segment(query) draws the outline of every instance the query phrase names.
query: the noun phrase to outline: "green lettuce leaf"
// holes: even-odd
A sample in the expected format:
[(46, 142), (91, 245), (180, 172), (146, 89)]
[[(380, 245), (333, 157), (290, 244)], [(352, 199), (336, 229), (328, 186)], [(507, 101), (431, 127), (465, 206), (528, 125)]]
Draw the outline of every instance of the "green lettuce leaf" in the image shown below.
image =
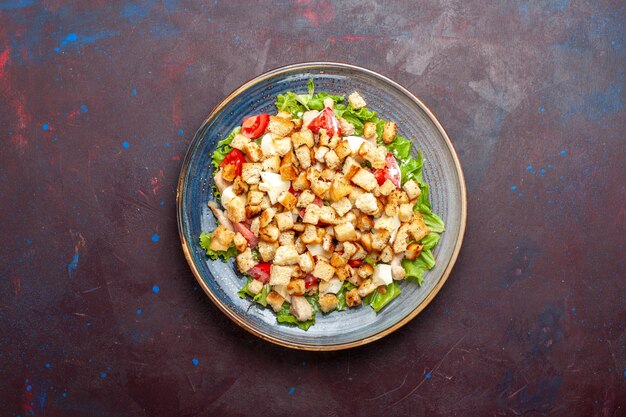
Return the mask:
[(247, 281), (243, 288), (241, 288), (238, 292), (239, 297), (243, 299), (247, 296), (252, 297), (253, 301), (265, 307), (267, 306), (267, 299), (266, 301), (267, 296), (271, 290), (269, 285), (264, 285), (261, 291), (256, 295), (251, 293), (249, 289), (249, 284), (253, 281), (249, 276)]
[(432, 249), (436, 246), (440, 239), (440, 235), (438, 233), (432, 232), (431, 233), (422, 239), (419, 243), (420, 243), (424, 246), (423, 250), (428, 250)]
[(206, 252), (210, 259), (215, 260), (221, 259), (225, 261), (236, 256), (238, 252), (234, 246), (235, 245), (231, 245), (227, 251), (215, 251), (210, 249), (211, 239), (212, 233), (202, 232), (199, 238), (200, 245)]
[(341, 311), (345, 310), (347, 306), (346, 304), (345, 293), (356, 287), (351, 283), (345, 280), (341, 288), (336, 295), (338, 300), (338, 304), (336, 309), (337, 311)]
[(363, 303), (368, 305), (372, 307), (377, 313), (399, 295), (402, 291), (395, 280), (391, 284), (387, 285), (387, 290), (385, 294), (382, 294), (376, 290), (365, 297)]
[(216, 170), (219, 169), (219, 166), (225, 157), (232, 149), (230, 144), (237, 133), (239, 133), (241, 129), (240, 127), (236, 127), (227, 137), (218, 143), (216, 148), (212, 155), (212, 160), (211, 164)]
[(291, 91), (284, 94), (279, 94), (275, 103), (277, 110), (289, 112), (296, 118), (301, 118), (304, 112), (311, 110), (316, 110), (321, 111), (324, 107), (323, 101), (327, 98), (332, 98), (335, 103), (339, 103), (343, 102), (344, 98), (343, 96), (334, 95), (324, 92), (314, 94), (315, 89), (313, 79), (309, 79), (308, 86), (308, 94), (297, 94)]
[(423, 282), (423, 276), (424, 272), (433, 268), (435, 264), (434, 258), (430, 249), (427, 249), (422, 251), (421, 255), (416, 259), (412, 261), (405, 259), (402, 261), (402, 265), (406, 272), (405, 279), (415, 282), (420, 286)]

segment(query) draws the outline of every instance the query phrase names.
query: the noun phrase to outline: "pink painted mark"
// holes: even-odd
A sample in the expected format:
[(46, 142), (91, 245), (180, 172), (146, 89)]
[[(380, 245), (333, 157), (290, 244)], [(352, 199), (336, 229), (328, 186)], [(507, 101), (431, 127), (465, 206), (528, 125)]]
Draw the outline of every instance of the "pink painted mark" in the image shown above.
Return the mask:
[(325, 1), (301, 0), (296, 0), (295, 3), (296, 9), (295, 11), (309, 20), (313, 26), (318, 27), (323, 24), (327, 24), (334, 19), (334, 13), (332, 3)]
[(14, 295), (16, 296), (20, 294), (21, 290), (21, 281), (19, 277), (14, 277), (12, 280), (13, 285), (14, 289)]
[(11, 142), (13, 143), (17, 150), (20, 155), (23, 155), (25, 151), (28, 144), (28, 141), (20, 134), (16, 134), (11, 137)]
[(177, 155), (173, 155), (171, 158), (171, 159), (176, 161), (180, 161), (181, 159), (180, 155), (176, 154)]
[(345, 35), (347, 36), (335, 37), (330, 37), (326, 40), (332, 43), (341, 42), (354, 42), (366, 40), (376, 39), (378, 37), (370, 36), (361, 36)]
[(18, 129), (25, 129), (32, 119), (32, 116), (26, 112), (24, 103), (26, 98), (20, 94), (17, 99), (14, 100), (13, 103), (14, 110), (16, 114), (18, 123)]
[(7, 75), (6, 74), (6, 67), (7, 65), (10, 61), (10, 55), (11, 51), (9, 46), (7, 46), (7, 48), (1, 53), (0, 54), (0, 79), (6, 79)]
[(154, 177), (151, 180), (152, 192), (155, 196), (158, 191), (159, 191), (162, 186), (162, 183), (164, 179), (164, 174), (163, 170), (160, 170), (158, 176)]
[(181, 109), (182, 99), (180, 95), (177, 95), (172, 102), (172, 121), (175, 125), (176, 127), (180, 127), (181, 119)]

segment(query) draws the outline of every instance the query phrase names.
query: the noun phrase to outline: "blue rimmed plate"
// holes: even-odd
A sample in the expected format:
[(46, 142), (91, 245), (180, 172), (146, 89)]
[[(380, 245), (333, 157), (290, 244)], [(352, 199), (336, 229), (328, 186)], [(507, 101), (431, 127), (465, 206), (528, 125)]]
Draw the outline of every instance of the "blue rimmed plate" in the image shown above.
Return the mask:
[[(184, 254), (198, 282), (210, 299), (229, 317), (240, 326), (263, 339), (287, 347), (309, 350), (336, 350), (362, 345), (378, 339), (400, 328), (423, 310), (439, 291), (448, 277), (460, 250), (465, 229), (467, 208), (465, 183), (459, 160), (445, 131), (430, 110), (410, 92), (395, 82), (373, 71), (347, 64), (320, 62), (313, 62), (286, 66), (270, 71), (244, 84), (225, 99), (215, 108), (197, 132), (184, 160), (177, 189), (177, 210), (179, 231)], [(315, 83), (316, 90), (343, 95), (358, 91), (366, 100), (370, 109), (378, 111), (382, 118), (394, 120), (398, 127), (398, 134), (414, 141), (413, 154), (420, 148), (425, 158), (423, 173), (424, 179), (430, 186), (430, 198), (433, 210), (445, 221), (446, 229), (434, 251), (437, 266), (424, 274), (424, 282), (421, 287), (409, 282), (401, 282), (402, 294), (377, 314), (367, 306), (326, 315), (318, 314), (315, 325), (305, 332), (296, 327), (278, 324), (274, 312), (252, 304), (251, 300), (238, 298), (237, 292), (247, 280), (238, 272), (233, 260), (227, 263), (209, 260), (197, 241), (201, 232), (213, 230), (217, 223), (206, 203), (215, 199), (212, 193), (211, 155), (218, 141), (224, 138), (250, 114), (266, 113), (275, 114), (274, 103), (277, 95), (289, 91), (306, 92), (308, 82), (312, 77)]]

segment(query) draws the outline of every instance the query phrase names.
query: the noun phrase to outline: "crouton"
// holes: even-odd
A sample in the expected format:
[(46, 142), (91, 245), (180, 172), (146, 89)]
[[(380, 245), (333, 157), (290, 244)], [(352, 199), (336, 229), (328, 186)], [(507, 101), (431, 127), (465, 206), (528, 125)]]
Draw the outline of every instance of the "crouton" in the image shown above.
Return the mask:
[(220, 171), (221, 175), (222, 178), (227, 181), (232, 182), (237, 176), (237, 166), (233, 164), (227, 164), (222, 167)]
[(329, 191), (331, 185), (332, 184), (323, 180), (313, 180), (310, 187), (314, 194), (319, 197), (323, 199), (325, 198), (325, 194)]
[(298, 132), (293, 133), (291, 137), (294, 148), (299, 147), (303, 145), (311, 149), (314, 145), (314, 137), (312, 131), (308, 130), (302, 130)]
[(358, 289), (356, 288), (351, 289), (353, 290), (348, 291), (345, 293), (345, 297), (346, 303), (348, 307), (356, 307), (360, 305), (361, 303), (361, 298), (358, 293)]
[(332, 266), (336, 268), (340, 268), (346, 265), (347, 261), (340, 254), (336, 252), (333, 252), (330, 259), (330, 263)]
[(277, 201), (287, 210), (290, 211), (295, 207), (297, 202), (297, 198), (291, 193), (288, 191), (283, 191), (279, 196)]
[(298, 198), (298, 202), (297, 202), (296, 206), (300, 208), (305, 208), (315, 200), (315, 196), (312, 191), (311, 191), (307, 189), (302, 192)]
[(371, 277), (374, 273), (374, 268), (368, 263), (363, 263), (357, 270), (358, 276), (364, 279)]
[(246, 217), (247, 218), (251, 218), (257, 215), (262, 212), (262, 208), (260, 206), (246, 205), (245, 209)]
[(227, 216), (229, 220), (236, 223), (246, 221), (245, 201), (244, 197), (238, 196), (229, 201), (226, 205)]
[(381, 252), (379, 257), (379, 261), (385, 263), (389, 263), (392, 261), (394, 254), (392, 248), (388, 245), (384, 247), (384, 248)]
[(342, 168), (342, 172), (347, 180), (350, 180), (361, 168), (360, 164), (358, 164), (354, 158), (350, 156), (345, 158), (344, 164)]
[(273, 286), (276, 285), (288, 285), (291, 279), (291, 275), (293, 270), (293, 266), (284, 266), (272, 264), (270, 268), (270, 279), (269, 284)]
[(292, 186), (294, 190), (300, 191), (307, 190), (310, 188), (310, 182), (306, 177), (306, 173), (301, 171), (296, 179), (292, 181), (291, 186)]
[(348, 241), (352, 241), (356, 240), (356, 232), (353, 224), (349, 223), (343, 223), (345, 224), (336, 225), (334, 229), (336, 239), (341, 242)]
[(291, 139), (289, 137), (285, 137), (285, 138), (278, 139), (274, 139), (273, 142), (274, 147), (278, 155), (282, 157), (286, 155), (291, 151), (292, 147)]
[(366, 101), (362, 98), (358, 92), (352, 92), (348, 97), (348, 102), (351, 107), (355, 110), (357, 110), (366, 106), (367, 105)]
[(249, 282), (248, 286), (248, 290), (251, 294), (255, 295), (261, 292), (263, 288), (264, 284), (260, 281), (255, 279), (253, 279)]
[(360, 168), (354, 175), (351, 179), (352, 182), (367, 191), (371, 191), (378, 186), (378, 183), (375, 176), (367, 169)]
[(275, 209), (271, 207), (265, 210), (264, 210), (260, 217), (259, 216), (260, 222), (260, 228), (264, 228), (271, 223), (276, 213)]
[(337, 202), (345, 197), (351, 193), (353, 188), (351, 185), (341, 178), (335, 178), (332, 182), (329, 189), (329, 197), (332, 202)]
[(329, 148), (325, 146), (320, 146), (315, 149), (314, 155), (315, 153), (315, 158), (318, 162), (322, 163), (324, 162), (324, 158), (327, 152), (329, 152)]
[(256, 265), (257, 263), (253, 256), (250, 248), (248, 248), (236, 256), (236, 260), (238, 268), (240, 272), (245, 273)]
[(327, 252), (331, 253), (335, 250), (333, 236), (329, 235), (331, 234), (327, 234), (322, 237), (322, 248)]
[(262, 168), (262, 163), (242, 163), (242, 173), (241, 175), (244, 181), (249, 184), (258, 184), (260, 181), (260, 175)]
[(368, 215), (362, 213), (362, 214), (358, 215), (356, 221), (356, 226), (359, 231), (364, 232), (370, 231), (374, 226), (374, 221)]
[(353, 261), (354, 260), (363, 260), (368, 254), (368, 253), (360, 244), (356, 243), (355, 243), (356, 251), (352, 256)]
[(421, 190), (416, 182), (412, 180), (408, 180), (403, 186), (403, 189), (406, 193), (409, 199), (409, 200), (413, 200), (417, 198), (421, 195)]
[(289, 246), (280, 246), (276, 251), (273, 264), (276, 265), (294, 265), (298, 263), (299, 259), (299, 255), (293, 245)]
[(241, 233), (237, 232), (234, 237), (233, 239), (233, 243), (238, 251), (239, 252), (243, 252), (248, 246), (248, 242), (247, 240)]
[(365, 160), (369, 161), (374, 169), (382, 169), (386, 167), (386, 158), (387, 152), (386, 148), (382, 147), (383, 146), (377, 147), (372, 146), (364, 155), (362, 155)]
[(372, 250), (372, 234), (370, 233), (362, 233), (359, 239), (359, 242), (366, 251), (371, 252)]
[[(307, 249), (306, 245), (302, 241), (299, 236), (297, 237), (299, 238), (295, 239), (294, 246), (295, 246), (298, 253), (301, 254), (305, 253)], [(301, 226), (305, 226), (300, 223), (297, 225)], [(301, 230), (304, 231), (304, 229)]]
[(425, 237), (430, 233), (430, 229), (426, 225), (424, 220), (422, 216), (419, 212), (413, 212), (413, 218), (410, 224), (409, 232), (415, 241), (419, 241)]
[(409, 203), (405, 203), (407, 204), (402, 204), (399, 206), (398, 213), (398, 217), (401, 222), (409, 222), (411, 219), (413, 215), (413, 205)]
[(279, 294), (275, 291), (272, 291), (267, 295), (266, 300), (267, 302), (275, 312), (277, 312), (281, 309), (283, 304), (285, 300), (284, 297)]
[(395, 123), (388, 120), (387, 120), (383, 126), (382, 139), (385, 144), (389, 144), (392, 142), (396, 135), (396, 125)]
[[(295, 232), (291, 230), (289, 231), (282, 231), (279, 237), (278, 241), (281, 246), (287, 246), (294, 245), (295, 247)], [(298, 248), (295, 249), (298, 250)]]
[(335, 294), (327, 293), (320, 296), (318, 301), (321, 309), (323, 313), (327, 313), (331, 311), (336, 309), (338, 304), (338, 299)]
[(261, 257), (264, 262), (269, 262), (273, 260), (277, 249), (278, 249), (279, 245), (277, 242), (268, 242), (260, 240), (258, 243), (258, 250)]
[(265, 193), (264, 193), (260, 191), (249, 191), (247, 197), (247, 205), (252, 205), (256, 206), (260, 205), (262, 200)]
[(214, 231), (211, 237), (210, 249), (216, 251), (226, 251), (230, 246), (234, 238), (235, 234), (234, 232), (221, 225), (219, 225)]
[(372, 234), (372, 249), (379, 251), (383, 250), (385, 246), (389, 243), (390, 237), (391, 236), (389, 231), (382, 229), (375, 232), (377, 233)]
[(324, 281), (330, 280), (333, 276), (335, 272), (336, 268), (330, 265), (326, 260), (318, 258), (317, 262), (312, 273), (312, 275)]
[(258, 144), (254, 142), (250, 142), (246, 144), (244, 148), (244, 152), (247, 157), (254, 162), (259, 162), (263, 157), (263, 153)]
[(395, 217), (382, 216), (375, 221), (374, 228), (377, 230), (387, 230), (390, 234), (395, 232), (399, 228), (401, 224), (399, 220)]
[(358, 197), (355, 203), (355, 207), (361, 211), (366, 214), (373, 215), (378, 212), (378, 207), (376, 198), (370, 193), (365, 193)]
[(287, 286), (287, 290), (289, 295), (294, 296), (300, 296), (304, 294), (305, 290), (305, 283), (304, 279), (292, 279), (288, 285)]
[(260, 229), (259, 238), (264, 241), (269, 242), (275, 242), (277, 241), (280, 234), (280, 232), (278, 228), (272, 224), (270, 224), (266, 227)]
[(316, 226), (312, 224), (307, 224), (304, 231), (301, 235), (300, 238), (304, 244), (321, 243), (321, 239), (318, 235)]
[(334, 224), (337, 218), (335, 210), (330, 206), (321, 206), (320, 209), (319, 221), (326, 224)]
[(243, 152), (245, 150), (245, 146), (252, 141), (247, 137), (239, 133), (233, 137), (233, 138), (230, 144), (231, 147), (239, 150)]
[(328, 134), (327, 133), (326, 129), (320, 129), (319, 131), (318, 146), (321, 146), (330, 148), (329, 144), (330, 138)]
[(334, 150), (336, 154), (340, 161), (342, 161), (346, 158), (351, 155), (352, 151), (348, 141), (342, 140), (337, 145)]
[(241, 176), (237, 176), (239, 177), (236, 177), (233, 183), (232, 190), (235, 195), (242, 195), (248, 192), (249, 188), (249, 185), (243, 181)]
[(371, 279), (365, 279), (358, 288), (358, 295), (361, 297), (365, 297), (371, 293), (376, 290), (377, 286), (373, 283)]
[(343, 242), (343, 248), (344, 252), (342, 255), (343, 258), (347, 260), (351, 259), (352, 256), (356, 253), (358, 249), (357, 248), (353, 243), (349, 242)]
[(391, 181), (387, 179), (379, 188), (379, 191), (381, 195), (385, 196), (389, 196), (392, 191), (396, 190), (396, 186)]
[(255, 217), (257, 218), (252, 219), (250, 227), (251, 232), (252, 231), (254, 235), (258, 237), (260, 232), (260, 221), (259, 217)]
[(272, 133), (278, 137), (284, 137), (290, 134), (293, 130), (294, 126), (290, 119), (274, 116), (270, 116), (270, 119), (267, 128), (268, 131)]
[(409, 230), (410, 227), (409, 224), (405, 223), (399, 229), (396, 235), (393, 245), (393, 250), (395, 254), (401, 253), (406, 251), (409, 237), (410, 237)]
[(281, 160), (279, 155), (274, 155), (267, 157), (262, 163), (262, 170), (263, 172), (267, 172), (278, 173), (280, 168), (280, 164)]
[(302, 270), (303, 271), (307, 273), (313, 271), (315, 265), (313, 257), (310, 252), (306, 252), (300, 255), (298, 264)]
[[(352, 209), (352, 204), (348, 198), (344, 197), (334, 201), (331, 205), (339, 216), (343, 216), (347, 213)], [(331, 196), (331, 201), (332, 199), (332, 191), (330, 192)], [(332, 188), (332, 183), (331, 185), (331, 190)]]
[(276, 222), (277, 226), (281, 232), (283, 232), (292, 229), (294, 223), (292, 214), (289, 212), (282, 212), (275, 215)]
[(308, 169), (312, 165), (312, 161), (311, 152), (310, 148), (305, 145), (302, 145), (296, 149), (295, 154), (302, 169)]
[(264, 195), (259, 206), (262, 209), (260, 210), (265, 210), (271, 207), (272, 205), (270, 199), (268, 195)]
[(338, 156), (334, 150), (330, 150), (330, 151), (326, 153), (324, 159), (327, 165), (330, 169), (337, 169), (340, 165), (341, 162)]
[(298, 171), (293, 165), (289, 164), (288, 165), (284, 165), (280, 167), (279, 171), (281, 176), (281, 179), (285, 181), (291, 181), (295, 180), (298, 176)]
[(312, 318), (312, 308), (310, 304), (305, 297), (301, 296), (292, 296), (291, 299), (290, 313), (295, 316), (297, 320), (301, 322), (309, 320)]
[(376, 138), (377, 134), (377, 129), (376, 125), (372, 122), (366, 122), (364, 125), (363, 133), (363, 137), (367, 139), (371, 139)]
[(424, 245), (423, 244), (415, 243), (416, 242), (409, 244), (406, 250), (405, 254), (405, 258), (408, 260), (414, 260), (418, 257), (419, 257), (423, 249)]

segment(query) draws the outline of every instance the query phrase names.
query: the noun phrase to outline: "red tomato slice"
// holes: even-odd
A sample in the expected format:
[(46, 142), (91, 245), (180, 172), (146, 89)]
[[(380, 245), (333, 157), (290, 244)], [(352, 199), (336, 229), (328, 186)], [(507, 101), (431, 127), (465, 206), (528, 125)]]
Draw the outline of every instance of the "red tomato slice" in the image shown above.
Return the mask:
[(330, 107), (327, 107), (321, 112), (309, 123), (308, 128), (314, 133), (318, 133), (320, 129), (325, 129), (328, 136), (333, 137), (336, 133), (339, 137), (342, 134), (340, 124), (333, 111)]
[(389, 152), (386, 157), (386, 167), (383, 169), (378, 169), (373, 172), (375, 176), (379, 185), (382, 185), (386, 180), (390, 180), (397, 188), (400, 188), (401, 178), (401, 172), (398, 164), (394, 156)]
[(269, 114), (265, 113), (260, 115), (252, 116), (248, 117), (243, 120), (242, 125), (241, 133), (251, 139), (255, 139), (261, 136), (265, 131), (269, 122)]
[(313, 285), (318, 283), (319, 281), (319, 279), (310, 274), (307, 274), (304, 279), (305, 281), (305, 288), (309, 288)]
[(270, 276), (270, 272), (271, 264), (269, 263), (260, 263), (255, 266), (246, 272), (253, 278), (265, 284), (269, 283)]
[(350, 260), (349, 262), (348, 260), (348, 265), (352, 267), (360, 267), (362, 264), (362, 260)]
[(230, 153), (226, 155), (224, 159), (220, 164), (220, 168), (223, 168), (228, 165), (234, 165), (236, 168), (236, 176), (241, 175), (242, 171), (242, 165), (246, 162), (245, 157), (242, 152), (237, 149), (233, 149)]

